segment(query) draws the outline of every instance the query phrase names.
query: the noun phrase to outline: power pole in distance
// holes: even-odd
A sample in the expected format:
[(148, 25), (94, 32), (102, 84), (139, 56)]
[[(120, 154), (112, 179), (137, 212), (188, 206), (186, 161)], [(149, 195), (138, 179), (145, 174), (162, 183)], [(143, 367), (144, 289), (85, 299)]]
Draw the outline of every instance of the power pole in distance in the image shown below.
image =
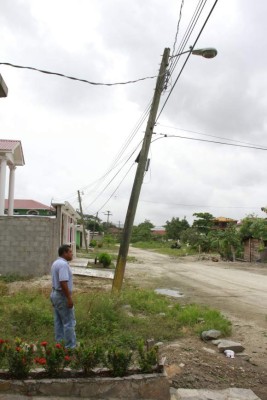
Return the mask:
[(78, 199), (80, 208), (80, 212), (82, 221), (83, 231), (84, 239), (86, 250), (87, 254), (88, 252), (88, 247), (86, 234), (85, 227), (84, 214), (83, 216), (82, 204), (81, 199), (80, 192), (78, 189)]
[(103, 214), (106, 215), (107, 215), (107, 229), (108, 227), (109, 221), (109, 217), (113, 214), (109, 211), (105, 211), (107, 212)]
[(122, 286), (128, 252), (132, 230), (135, 216), (144, 176), (148, 155), (150, 145), (158, 109), (161, 95), (164, 86), (166, 69), (167, 69), (170, 50), (169, 48), (165, 48), (157, 80), (148, 121), (147, 124), (142, 147), (139, 157), (138, 164), (130, 198), (127, 212), (118, 256), (112, 288), (112, 291), (120, 291)]

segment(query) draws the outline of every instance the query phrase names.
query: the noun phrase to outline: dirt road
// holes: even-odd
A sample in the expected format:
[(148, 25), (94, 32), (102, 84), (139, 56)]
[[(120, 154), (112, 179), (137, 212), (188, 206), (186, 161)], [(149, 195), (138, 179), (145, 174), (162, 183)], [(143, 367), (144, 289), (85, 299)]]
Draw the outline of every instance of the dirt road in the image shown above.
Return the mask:
[(266, 365), (267, 347), (267, 266), (247, 263), (213, 262), (209, 260), (199, 260), (195, 257), (173, 258), (150, 251), (130, 248), (130, 255), (136, 258), (137, 262), (127, 264), (125, 277), (132, 282), (136, 282), (144, 287), (157, 288), (177, 289), (184, 294), (184, 300), (210, 306), (219, 310), (230, 319), (233, 325), (233, 339), (243, 343), (253, 362), (258, 365)]

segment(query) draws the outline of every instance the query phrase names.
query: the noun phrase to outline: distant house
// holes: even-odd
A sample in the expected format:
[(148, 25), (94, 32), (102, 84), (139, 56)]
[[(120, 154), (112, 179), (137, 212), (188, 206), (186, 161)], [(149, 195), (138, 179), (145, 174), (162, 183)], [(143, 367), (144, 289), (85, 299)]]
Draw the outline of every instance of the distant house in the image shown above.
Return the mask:
[(251, 262), (266, 262), (267, 260), (267, 240), (263, 240), (263, 241), (259, 239), (251, 237), (250, 237), (243, 240), (244, 246), (244, 261)]
[(225, 229), (230, 225), (237, 224), (238, 221), (230, 218), (222, 217), (218, 217), (211, 220), (213, 221), (213, 225), (212, 229)]
[(164, 227), (155, 227), (151, 229), (152, 236), (164, 236), (166, 235), (166, 231)]
[[(55, 209), (54, 207), (45, 205), (37, 201), (28, 199), (14, 199), (14, 209), (13, 214), (16, 215), (33, 215), (46, 216), (50, 216), (55, 215)], [(8, 213), (9, 201), (5, 199), (5, 214), (7, 214)]]

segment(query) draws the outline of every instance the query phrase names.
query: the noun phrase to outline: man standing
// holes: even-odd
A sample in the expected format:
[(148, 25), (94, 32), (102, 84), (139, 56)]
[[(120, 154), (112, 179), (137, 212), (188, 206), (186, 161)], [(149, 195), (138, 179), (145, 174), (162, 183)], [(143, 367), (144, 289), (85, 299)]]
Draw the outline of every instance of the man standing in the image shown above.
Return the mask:
[(54, 318), (55, 338), (56, 342), (64, 341), (66, 348), (76, 348), (76, 338), (75, 327), (76, 323), (72, 295), (73, 285), (72, 272), (68, 262), (72, 260), (73, 256), (71, 246), (65, 244), (59, 247), (58, 252), (59, 257), (52, 265), (51, 269), (52, 281), (52, 290), (50, 298), (54, 308)]

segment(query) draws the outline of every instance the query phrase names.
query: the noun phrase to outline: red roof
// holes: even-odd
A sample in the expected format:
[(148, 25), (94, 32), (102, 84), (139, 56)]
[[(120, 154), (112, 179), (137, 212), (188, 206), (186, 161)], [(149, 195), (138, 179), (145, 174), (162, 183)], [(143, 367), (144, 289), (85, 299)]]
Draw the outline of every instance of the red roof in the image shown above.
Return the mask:
[[(48, 210), (55, 209), (51, 206), (47, 206), (34, 200), (14, 199), (14, 209), (33, 210)], [(8, 200), (5, 200), (5, 209), (9, 208), (8, 207)]]
[(15, 149), (21, 142), (17, 140), (5, 140), (0, 139), (0, 152), (1, 150), (8, 151), (14, 151)]
[(21, 142), (20, 140), (16, 140), (0, 139), (0, 153), (12, 153), (14, 160), (15, 165), (23, 165), (25, 164), (23, 152)]

